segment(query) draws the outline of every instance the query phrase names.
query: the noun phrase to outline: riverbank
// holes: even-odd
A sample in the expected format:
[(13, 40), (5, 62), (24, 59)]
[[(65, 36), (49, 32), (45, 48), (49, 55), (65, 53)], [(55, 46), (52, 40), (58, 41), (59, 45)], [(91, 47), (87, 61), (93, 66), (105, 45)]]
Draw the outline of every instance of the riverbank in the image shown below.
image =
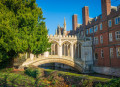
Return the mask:
[(105, 85), (106, 83), (110, 83), (111, 79), (98, 77), (86, 75), (80, 74), (71, 73), (67, 72), (60, 71), (47, 69), (42, 69), (35, 67), (31, 67), (24, 70), (18, 70), (8, 69), (0, 70), (0, 86), (6, 85), (10, 87), (103, 87), (99, 85), (102, 85), (100, 84)]

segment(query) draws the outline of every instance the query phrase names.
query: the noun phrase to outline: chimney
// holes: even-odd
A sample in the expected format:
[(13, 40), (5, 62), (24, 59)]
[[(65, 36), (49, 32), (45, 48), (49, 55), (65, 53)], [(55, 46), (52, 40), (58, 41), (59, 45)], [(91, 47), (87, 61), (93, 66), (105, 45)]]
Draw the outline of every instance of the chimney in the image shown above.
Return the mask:
[(102, 17), (104, 20), (107, 16), (108, 15), (110, 14), (111, 10), (111, 0), (101, 0), (102, 13)]
[(88, 6), (86, 6), (82, 8), (82, 15), (83, 25), (87, 25), (89, 20), (89, 10)]
[(74, 31), (76, 31), (77, 25), (78, 25), (77, 20), (77, 15), (75, 13), (72, 17), (72, 26)]

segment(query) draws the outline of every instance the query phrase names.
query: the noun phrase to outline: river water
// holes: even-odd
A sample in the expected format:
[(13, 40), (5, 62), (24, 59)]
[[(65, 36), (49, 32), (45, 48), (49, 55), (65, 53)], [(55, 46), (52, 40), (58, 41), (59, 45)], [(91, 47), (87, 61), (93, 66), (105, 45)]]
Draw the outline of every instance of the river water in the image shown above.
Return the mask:
[(64, 64), (58, 63), (46, 63), (48, 64), (44, 64), (39, 66), (40, 68), (49, 69), (55, 70), (68, 72), (75, 73), (80, 73), (78, 71), (71, 67)]
[[(44, 64), (39, 66), (40, 68), (49, 69), (61, 71), (69, 72), (73, 73), (82, 74), (73, 68), (64, 64), (58, 63), (46, 63), (48, 64)], [(96, 73), (92, 73), (90, 74), (85, 74), (87, 75), (99, 77), (110, 78), (117, 78), (117, 77), (106, 75)]]

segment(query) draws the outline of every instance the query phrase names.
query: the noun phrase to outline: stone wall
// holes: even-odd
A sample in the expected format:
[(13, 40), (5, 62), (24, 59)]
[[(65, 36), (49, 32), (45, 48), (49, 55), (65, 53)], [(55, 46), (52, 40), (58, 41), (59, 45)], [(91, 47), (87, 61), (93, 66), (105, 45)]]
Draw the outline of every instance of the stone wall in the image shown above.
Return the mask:
[(116, 76), (120, 77), (120, 68), (116, 68), (108, 67), (93, 67), (93, 71), (97, 73), (108, 75)]

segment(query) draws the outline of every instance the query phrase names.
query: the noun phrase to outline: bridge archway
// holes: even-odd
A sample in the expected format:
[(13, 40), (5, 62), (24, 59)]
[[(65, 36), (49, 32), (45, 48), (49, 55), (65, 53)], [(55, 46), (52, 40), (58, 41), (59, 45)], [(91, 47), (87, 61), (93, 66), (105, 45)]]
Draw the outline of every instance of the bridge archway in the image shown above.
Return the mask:
[(43, 64), (50, 63), (61, 63), (69, 66), (75, 69), (80, 72), (84, 71), (83, 70), (82, 66), (79, 65), (75, 62), (70, 60), (58, 58), (50, 58), (48, 59), (42, 59), (42, 60), (31, 63), (30, 65), (39, 66)]

